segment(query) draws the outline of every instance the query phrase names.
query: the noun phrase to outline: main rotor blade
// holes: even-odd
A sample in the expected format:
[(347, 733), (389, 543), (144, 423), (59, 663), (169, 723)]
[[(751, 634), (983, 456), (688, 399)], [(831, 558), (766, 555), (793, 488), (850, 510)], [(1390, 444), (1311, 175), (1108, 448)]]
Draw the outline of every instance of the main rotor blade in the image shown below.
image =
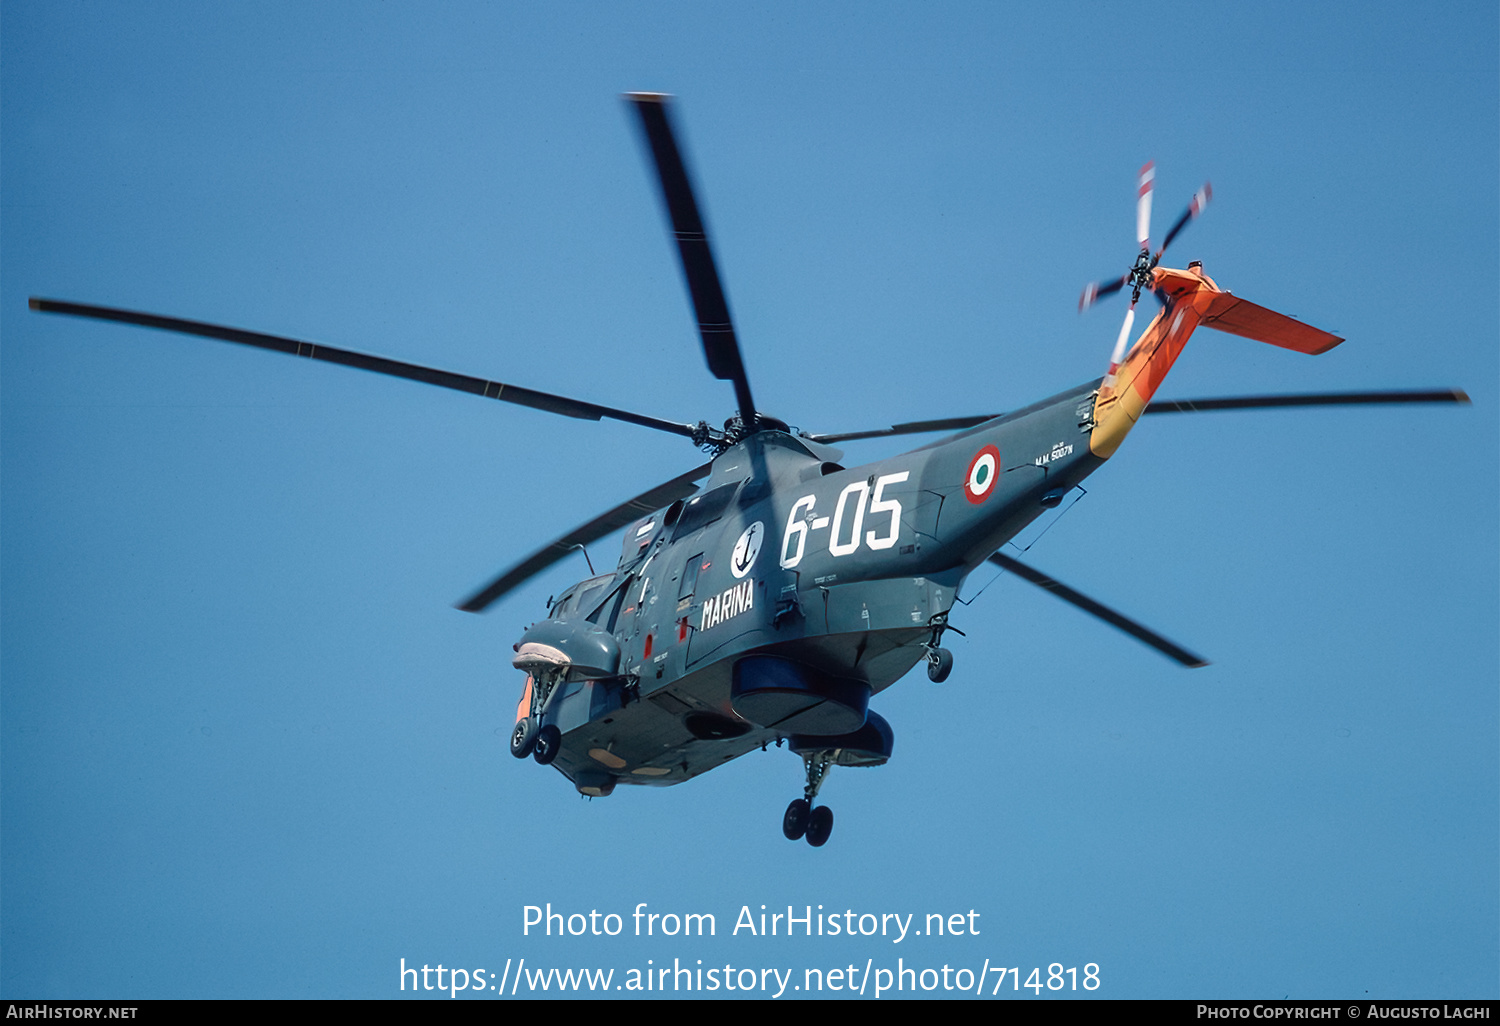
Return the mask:
[(988, 557), (989, 562), (1015, 573), (1023, 579), (1046, 589), (1058, 597), (1099, 618), (1136, 638), (1186, 667), (1197, 668), (1209, 665), (1202, 658), (1184, 649), (1136, 622), (1019, 561), (998, 552)]
[(666, 94), (637, 92), (625, 96), (634, 105), (651, 149), (697, 320), (709, 369), (718, 379), (733, 381), (741, 419), (752, 429), (755, 423), (754, 404), (723, 289), (685, 164), (679, 150), (667, 111), (669, 98)]
[(803, 434), (804, 438), (817, 443), (830, 444), (853, 440), (931, 432), (961, 430), (978, 425), (1001, 415), (993, 414), (931, 420), (898, 424), (888, 428), (843, 433), (823, 434)]
[(104, 320), (225, 341), (341, 365), (496, 399), (574, 418), (598, 421), (605, 417), (692, 438), (695, 427), (526, 388), (285, 337), (213, 324), (120, 309), (32, 297), (28, 303), (32, 310)]
[[(1468, 404), (1470, 400), (1466, 393), (1457, 389), (1446, 390), (1274, 395), (1180, 400), (1151, 402), (1144, 413), (1204, 412), (1217, 410), (1338, 405), (1428, 403)], [(976, 426), (1001, 415), (991, 414), (902, 423), (887, 428), (841, 433), (815, 434), (805, 433), (801, 436), (816, 443), (831, 444), (854, 440), (943, 431), (956, 431)]]
[(1270, 395), (1162, 401), (1153, 401), (1145, 408), (1144, 413), (1171, 413), (1262, 408), (1418, 403), (1443, 403), (1468, 404), (1470, 400), (1466, 393), (1458, 389), (1422, 391), (1392, 391), (1316, 394)]
[(504, 572), (479, 591), (456, 605), (460, 610), (477, 613), (482, 611), (502, 596), (543, 570), (567, 556), (578, 547), (599, 539), (639, 518), (698, 491), (694, 482), (706, 476), (712, 467), (709, 463), (655, 487), (625, 502), (538, 550)]

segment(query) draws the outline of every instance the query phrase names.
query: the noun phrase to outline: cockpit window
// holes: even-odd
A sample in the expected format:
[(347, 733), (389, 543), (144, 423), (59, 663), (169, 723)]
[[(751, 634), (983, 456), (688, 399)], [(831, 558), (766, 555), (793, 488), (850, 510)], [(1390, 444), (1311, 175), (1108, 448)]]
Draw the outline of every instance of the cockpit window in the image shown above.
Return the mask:
[[(586, 617), (588, 621), (602, 626), (610, 632), (614, 631), (628, 589), (635, 580), (634, 576), (625, 576), (615, 590), (606, 596)], [(602, 588), (595, 592), (596, 599), (605, 594)], [(580, 608), (587, 609), (588, 605), (581, 605)]]
[(603, 575), (582, 582), (566, 593), (553, 607), (550, 615), (554, 618), (564, 618), (577, 615), (580, 609), (588, 609), (602, 597), (603, 591), (613, 579), (613, 575)]

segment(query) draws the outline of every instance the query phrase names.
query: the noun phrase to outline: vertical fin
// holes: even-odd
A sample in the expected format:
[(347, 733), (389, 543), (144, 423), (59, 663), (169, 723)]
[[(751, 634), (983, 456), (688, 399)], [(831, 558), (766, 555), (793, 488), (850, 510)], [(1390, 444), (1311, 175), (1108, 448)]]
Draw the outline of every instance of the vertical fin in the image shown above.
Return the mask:
[[(1101, 386), (1096, 402), (1090, 448), (1094, 455), (1104, 458), (1112, 456), (1139, 418), (1171, 368), (1214, 297), (1220, 294), (1212, 282), (1199, 274), (1159, 267), (1153, 271), (1153, 287), (1167, 298), (1166, 308), (1151, 321), (1140, 338)], [(1119, 360), (1112, 357), (1112, 369)], [(1131, 322), (1127, 316), (1126, 333)]]

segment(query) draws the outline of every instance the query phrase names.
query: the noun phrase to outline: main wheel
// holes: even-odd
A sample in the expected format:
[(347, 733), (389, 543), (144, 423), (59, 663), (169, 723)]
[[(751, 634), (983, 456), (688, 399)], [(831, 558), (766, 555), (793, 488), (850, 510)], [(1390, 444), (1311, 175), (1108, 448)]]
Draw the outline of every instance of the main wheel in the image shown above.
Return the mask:
[(929, 651), (927, 672), (930, 680), (936, 683), (942, 683), (948, 678), (953, 666), (953, 656), (949, 650), (939, 647)]
[(819, 806), (812, 809), (807, 822), (806, 833), (806, 840), (812, 847), (819, 847), (826, 843), (830, 836), (833, 826), (833, 815), (831, 809), (826, 806)]
[(532, 752), (537, 736), (537, 724), (535, 719), (531, 717), (525, 717), (517, 722), (511, 736), (510, 745), (511, 754), (518, 759), (523, 759)]
[(805, 799), (799, 798), (791, 802), (785, 812), (783, 822), (783, 833), (788, 840), (798, 840), (807, 832), (810, 810), (810, 803)]
[(548, 724), (540, 728), (537, 733), (532, 754), (536, 762), (541, 765), (547, 765), (553, 762), (560, 750), (561, 744), (561, 731), (555, 724)]

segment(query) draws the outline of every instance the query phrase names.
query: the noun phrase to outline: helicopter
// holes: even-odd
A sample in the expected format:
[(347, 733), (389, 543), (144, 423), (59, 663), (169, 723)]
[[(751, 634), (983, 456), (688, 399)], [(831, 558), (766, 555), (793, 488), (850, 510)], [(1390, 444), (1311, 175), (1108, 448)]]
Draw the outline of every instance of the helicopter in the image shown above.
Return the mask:
[[(608, 797), (619, 784), (670, 787), (755, 750), (786, 746), (802, 760), (806, 785), (783, 813), (782, 835), (821, 848), (833, 832), (833, 811), (817, 799), (833, 767), (879, 767), (893, 756), (894, 731), (870, 701), (922, 663), (935, 684), (948, 679), (955, 661), (943, 642), (954, 606), (974, 570), (992, 564), (1098, 618), (1189, 669), (1207, 665), (1201, 656), (1006, 553), (1001, 547), (1064, 500), (1111, 457), (1143, 415), (1296, 406), (1469, 401), (1459, 389), (1155, 400), (1156, 392), (1197, 327), (1205, 326), (1309, 355), (1325, 353), (1344, 339), (1234, 296), (1206, 275), (1197, 261), (1177, 270), (1160, 263), (1166, 250), (1212, 198), (1205, 184), (1154, 251), (1149, 231), (1155, 169), (1148, 163), (1137, 176), (1137, 254), (1125, 274), (1085, 287), (1079, 309), (1126, 289), (1132, 297), (1104, 375), (1014, 411), (903, 423), (871, 430), (819, 434), (796, 430), (756, 406), (725, 294), (665, 93), (629, 93), (661, 190), (709, 371), (733, 387), (736, 412), (721, 425), (680, 423), (509, 384), (277, 335), (129, 310), (33, 297), (29, 308), (236, 343), (439, 386), (578, 419), (620, 421), (685, 437), (709, 460), (639, 494), (532, 552), (456, 605), (476, 614), (580, 549), (624, 529), (617, 566), (564, 589), (515, 643), (512, 665), (525, 676), (509, 741), (512, 756), (556, 767), (585, 797)], [(878, 462), (846, 467), (836, 443), (914, 434), (943, 434), (938, 441)], [(1131, 344), (1136, 307), (1145, 294), (1161, 308)]]

